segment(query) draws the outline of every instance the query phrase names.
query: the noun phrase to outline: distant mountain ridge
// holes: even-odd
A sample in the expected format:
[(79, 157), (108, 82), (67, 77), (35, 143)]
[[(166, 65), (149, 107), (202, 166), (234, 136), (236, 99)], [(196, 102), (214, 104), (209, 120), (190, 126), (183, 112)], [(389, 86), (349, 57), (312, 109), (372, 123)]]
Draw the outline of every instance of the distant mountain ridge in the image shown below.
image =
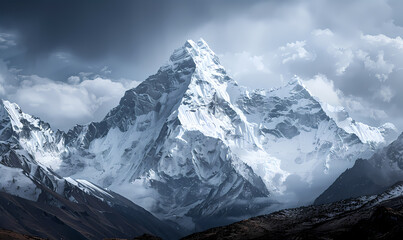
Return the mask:
[(398, 138), (389, 145), (380, 150), (367, 160), (365, 159), (358, 159), (352, 168), (348, 169), (339, 176), (332, 185), (315, 200), (315, 204), (322, 204), (364, 195), (375, 194), (380, 193), (393, 184), (400, 181), (403, 181), (403, 132)]
[(353, 120), (345, 109), (341, 107), (336, 107), (331, 105), (327, 103), (321, 103), (322, 106), (327, 115), (334, 119), (338, 126), (344, 129), (346, 132), (354, 134), (358, 136), (362, 142), (366, 143), (377, 144), (383, 144), (390, 143), (398, 137), (398, 133), (396, 127), (390, 123), (386, 123), (379, 127), (375, 127), (369, 126), (363, 123)]
[[(297, 79), (278, 89), (249, 91), (230, 78), (214, 53), (203, 40), (196, 42), (189, 40), (172, 54), (167, 64), (135, 88), (126, 91), (118, 106), (111, 110), (102, 121), (76, 126), (67, 132), (53, 131), (47, 123), (22, 112), (18, 106), (7, 101), (2, 101), (0, 138), (8, 144), (12, 141), (49, 175), (56, 176), (74, 187), (80, 186), (87, 189), (92, 182), (98, 186), (95, 192), (104, 194), (102, 188), (111, 189), (144, 207), (160, 218), (182, 224), (189, 232), (228, 223), (278, 207), (310, 203), (322, 192), (346, 169), (352, 166), (357, 158), (371, 156), (378, 146), (387, 143), (390, 132), (372, 128), (361, 128), (359, 136), (354, 132), (348, 132), (326, 113), (321, 105)], [(373, 136), (374, 131), (379, 133), (377, 141), (364, 141), (363, 136)], [(21, 161), (23, 155), (16, 157)], [(71, 179), (86, 179), (80, 181)]]

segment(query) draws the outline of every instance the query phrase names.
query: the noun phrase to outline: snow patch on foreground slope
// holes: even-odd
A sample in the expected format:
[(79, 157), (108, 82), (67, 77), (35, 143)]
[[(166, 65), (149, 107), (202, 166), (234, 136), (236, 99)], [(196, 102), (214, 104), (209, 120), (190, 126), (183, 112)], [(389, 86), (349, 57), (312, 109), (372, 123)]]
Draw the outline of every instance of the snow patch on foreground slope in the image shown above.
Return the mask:
[(24, 174), (22, 169), (13, 168), (5, 166), (0, 163), (1, 182), (0, 180), (0, 191), (4, 192), (26, 199), (33, 201), (37, 201), (41, 191), (36, 185), (29, 177)]

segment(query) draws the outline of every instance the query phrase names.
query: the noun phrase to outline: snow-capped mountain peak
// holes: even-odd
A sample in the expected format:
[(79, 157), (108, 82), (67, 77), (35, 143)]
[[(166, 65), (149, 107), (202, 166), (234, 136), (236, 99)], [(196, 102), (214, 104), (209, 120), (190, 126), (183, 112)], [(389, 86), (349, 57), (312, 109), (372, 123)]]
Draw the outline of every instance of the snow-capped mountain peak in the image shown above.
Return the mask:
[(7, 140), (14, 136), (12, 141), (16, 141), (30, 154), (35, 157), (35, 160), (46, 168), (50, 168), (54, 170), (58, 170), (62, 162), (62, 155), (66, 150), (64, 146), (64, 140), (61, 131), (54, 132), (48, 123), (42, 121), (38, 118), (22, 112), (21, 108), (15, 103), (3, 100), (1, 106), (2, 121), (6, 124), (2, 124), (1, 134), (2, 138), (7, 138)]
[(373, 127), (363, 123), (353, 120), (353, 118), (349, 116), (348, 112), (344, 108), (340, 106), (333, 106), (325, 102), (321, 102), (322, 107), (327, 114), (329, 116), (336, 122), (338, 126), (346, 131), (346, 132), (354, 134), (358, 136), (362, 142), (372, 144), (379, 145), (386, 145), (392, 141), (396, 138), (398, 134), (397, 129), (392, 123), (386, 123), (379, 127)]
[(33, 121), (32, 117), (27, 114), (23, 113), (18, 105), (14, 103), (12, 103), (6, 100), (2, 100), (1, 104), (2, 110), (2, 117), (8, 117), (10, 120), (12, 124), (13, 129), (16, 131), (21, 131), (23, 125), (20, 121), (25, 117)]
[(271, 90), (249, 91), (230, 78), (214, 53), (202, 39), (197, 42), (189, 40), (182, 47), (175, 50), (165, 65), (135, 88), (126, 91), (119, 104), (107, 114), (102, 121), (77, 126), (65, 133), (52, 131), (43, 122), (23, 113), (10, 103), (6, 109), (16, 129), (14, 133), (22, 147), (34, 156), (35, 160), (63, 176), (90, 181), (102, 187), (107, 187), (129, 198), (162, 218), (189, 224), (188, 228), (212, 226), (214, 220), (219, 224), (247, 215), (257, 214), (276, 201), (290, 204), (307, 203), (317, 196), (300, 194), (306, 190), (319, 194), (343, 171), (352, 165), (356, 158), (370, 155), (373, 148), (339, 126), (326, 114), (321, 105), (309, 92), (298, 79), (294, 79), (282, 87)]

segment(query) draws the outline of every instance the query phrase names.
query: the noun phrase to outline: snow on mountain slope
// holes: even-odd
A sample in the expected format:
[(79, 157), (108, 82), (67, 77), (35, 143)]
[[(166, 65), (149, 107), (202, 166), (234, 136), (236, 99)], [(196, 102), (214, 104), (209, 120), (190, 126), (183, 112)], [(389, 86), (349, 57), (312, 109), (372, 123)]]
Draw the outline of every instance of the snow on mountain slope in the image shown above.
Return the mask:
[(18, 105), (5, 100), (3, 100), (2, 105), (8, 114), (12, 128), (12, 131), (18, 136), (19, 144), (27, 151), (34, 156), (34, 158), (39, 160), (42, 164), (55, 170), (58, 169), (62, 162), (62, 154), (66, 150), (64, 146), (64, 140), (62, 136), (62, 132), (53, 132), (49, 124), (44, 122), (37, 118), (22, 112)]
[(334, 119), (338, 126), (343, 129), (347, 132), (358, 136), (362, 142), (366, 143), (387, 145), (396, 138), (398, 134), (395, 126), (391, 123), (386, 123), (379, 127), (375, 127), (369, 126), (363, 123), (355, 121), (351, 118), (346, 110), (342, 107), (336, 107), (331, 105), (327, 103), (322, 103), (322, 106), (327, 115)]
[[(196, 42), (190, 40), (172, 54), (168, 63), (134, 89), (128, 90), (120, 101), (119, 105), (110, 111), (102, 121), (76, 126), (66, 133), (52, 131), (47, 124), (22, 112), (15, 104), (4, 102), (6, 113), (10, 117), (15, 139), (40, 164), (65, 177), (88, 180), (100, 186), (109, 188), (129, 198), (162, 218), (188, 224), (188, 228), (195, 230), (213, 226), (260, 213), (275, 202), (286, 203), (291, 205), (304, 204), (312, 200), (329, 185), (342, 172), (353, 165), (355, 158), (369, 156), (375, 147), (339, 126), (322, 108), (321, 104), (310, 95), (301, 82), (293, 80), (283, 87), (269, 91), (263, 90), (249, 91), (230, 78), (214, 53), (203, 40)], [(90, 192), (98, 189), (84, 181), (67, 180), (71, 183), (88, 187)], [(4, 130), (0, 136), (8, 136), (9, 131)], [(370, 130), (363, 128), (359, 131)]]
[[(238, 106), (249, 121), (255, 124), (255, 131), (259, 139), (259, 147), (273, 158), (281, 160), (280, 168), (288, 174), (283, 174), (279, 171), (274, 173), (276, 177), (271, 179), (271, 183), (277, 181), (278, 191), (284, 201), (290, 200), (294, 202), (296, 197), (300, 203), (312, 201), (311, 196), (323, 192), (323, 187), (329, 184), (345, 169), (352, 166), (354, 158), (358, 156), (365, 157), (370, 156), (372, 150), (370, 146), (362, 143), (356, 135), (350, 134), (339, 128), (333, 120), (326, 115), (321, 106), (308, 92), (300, 81), (293, 80), (283, 87), (268, 91), (260, 90), (245, 94), (238, 100)], [(303, 192), (309, 189), (310, 194), (305, 196)], [(295, 187), (295, 191), (289, 191)]]
[[(298, 196), (290, 184), (295, 180), (302, 191), (314, 189), (317, 195), (344, 170), (352, 165), (355, 157), (370, 156), (371, 146), (362, 143), (358, 137), (343, 130), (324, 112), (319, 103), (309, 93), (299, 81), (292, 81), (284, 87), (270, 91), (250, 91), (240, 86), (226, 74), (217, 57), (203, 40), (196, 43), (191, 40), (173, 53), (169, 62), (136, 88), (126, 92), (119, 105), (108, 114), (103, 121), (83, 126), (77, 126), (67, 133), (66, 146), (81, 146), (78, 156), (73, 154), (64, 161), (63, 172), (78, 178), (85, 178), (124, 194), (162, 217), (170, 218), (183, 216), (205, 205), (206, 200), (204, 196), (216, 191), (222, 185), (227, 185), (227, 176), (231, 172), (245, 183), (251, 184), (259, 194), (250, 197), (249, 201), (263, 197), (269, 192), (276, 199), (305, 202), (313, 200), (314, 196)], [(184, 194), (183, 185), (188, 189), (197, 189), (198, 193)], [(143, 189), (136, 195), (128, 193), (131, 188)], [(224, 192), (225, 202), (232, 202), (229, 192)], [(208, 213), (198, 212), (194, 220)], [(178, 200), (174, 196), (182, 196)]]
[[(136, 88), (126, 92), (119, 105), (108, 114), (102, 122), (83, 126), (78, 126), (69, 132), (66, 136), (77, 136), (66, 140), (67, 146), (81, 146), (78, 154), (66, 160), (63, 172), (69, 171), (76, 178), (86, 178), (108, 188), (118, 191), (162, 217), (174, 220), (184, 218), (188, 213), (196, 222), (203, 216), (216, 216), (216, 221), (224, 221), (232, 215), (239, 217), (245, 214), (256, 213), (264, 206), (269, 205), (268, 192), (260, 178), (254, 173), (252, 169), (238, 158), (225, 143), (224, 135), (229, 134), (222, 129), (232, 121), (222, 112), (222, 122), (212, 115), (213, 107), (217, 107), (216, 113), (224, 111), (231, 111), (226, 101), (220, 107), (211, 101), (226, 97), (225, 86), (229, 79), (215, 57), (203, 42), (196, 43), (188, 41), (184, 47), (175, 51), (168, 64), (160, 68), (157, 74), (150, 77)], [(209, 208), (201, 208), (208, 202)], [(194, 58), (201, 61), (196, 64)], [(219, 215), (220, 211), (227, 212)], [(79, 169), (80, 164), (85, 167)]]
[(55, 172), (59, 167), (62, 156), (69, 151), (63, 143), (65, 137), (63, 132), (53, 132), (48, 125), (36, 118), (22, 112), (17, 105), (6, 101), (1, 101), (0, 107), (0, 199), (3, 207), (0, 212), (0, 225), (9, 229), (22, 229), (26, 232), (57, 239), (68, 237), (80, 239), (94, 239), (119, 236), (130, 237), (146, 233), (160, 236), (169, 239), (177, 239), (180, 234), (168, 224), (159, 220), (150, 213), (123, 197), (109, 190), (100, 187), (84, 179), (63, 178)]
[[(64, 145), (64, 140), (63, 133), (59, 131), (53, 132), (49, 125), (37, 118), (22, 112), (18, 105), (5, 100), (0, 104), (0, 115), (2, 120), (1, 132), (8, 133), (7, 138), (5, 135), (0, 143), (1, 151), (1, 157), (0, 166), (4, 172), (3, 179), (12, 176), (21, 180), (28, 189), (37, 189), (38, 184), (43, 185), (55, 192), (61, 195), (66, 195), (65, 188), (77, 187), (86, 193), (102, 200), (105, 195), (113, 198), (110, 194), (90, 183), (84, 180), (75, 180), (71, 178), (64, 179), (54, 172), (59, 169), (62, 162), (63, 155), (67, 153), (68, 149)], [(13, 191), (9, 184), (5, 192), (13, 194)], [(22, 186), (18, 185), (13, 189), (19, 193)], [(38, 196), (35, 198), (23, 196), (21, 197), (31, 200), (36, 200)], [(15, 195), (20, 196), (20, 194), (14, 194)]]
[[(61, 142), (60, 138), (54, 137), (62, 134), (59, 132), (55, 133), (50, 129), (49, 125), (27, 114), (23, 113), (17, 105), (4, 100), (0, 105), (0, 112), (1, 122), (0, 129), (2, 141), (0, 141), (0, 166), (2, 186), (0, 190), (30, 200), (37, 201), (41, 192), (40, 185), (52, 191), (69, 199), (71, 196), (68, 189), (74, 189), (77, 185), (71, 178), (65, 179), (54, 172), (60, 164), (61, 160), (61, 155), (58, 147), (65, 149)], [(81, 190), (90, 195), (100, 198), (103, 196), (109, 196), (111, 195), (99, 189), (94, 189), (88, 184), (82, 184)]]
[(41, 190), (34, 184), (30, 178), (25, 175), (21, 169), (13, 168), (5, 166), (0, 164), (1, 179), (0, 184), (0, 191), (9, 193), (16, 196), (33, 201), (37, 201)]
[(7, 133), (7, 137), (3, 134), (0, 143), (0, 151), (1, 153), (0, 166), (2, 185), (2, 191), (30, 200), (37, 200), (41, 191), (38, 186), (43, 186), (69, 199), (74, 200), (65, 189), (74, 189), (75, 186), (87, 194), (100, 198), (106, 197), (113, 198), (113, 196), (85, 180), (74, 180), (70, 178), (64, 178), (55, 173), (61, 162), (61, 153), (60, 149), (67, 151), (63, 144), (63, 139), (60, 132), (54, 133), (50, 128), (49, 124), (45, 123), (34, 117), (22, 112), (20, 108), (16, 104), (3, 100), (0, 106), (0, 113), (1, 121), (0, 132)]

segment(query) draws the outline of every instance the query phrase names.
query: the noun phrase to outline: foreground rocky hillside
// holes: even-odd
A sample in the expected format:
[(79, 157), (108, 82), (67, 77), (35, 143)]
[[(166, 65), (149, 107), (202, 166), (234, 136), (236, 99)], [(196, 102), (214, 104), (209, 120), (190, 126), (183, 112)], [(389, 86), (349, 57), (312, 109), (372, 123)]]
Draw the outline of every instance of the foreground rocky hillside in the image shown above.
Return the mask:
[(378, 195), (367, 196), (316, 206), (303, 207), (283, 210), (267, 215), (256, 217), (226, 226), (211, 229), (204, 232), (193, 234), (184, 238), (185, 240), (208, 239), (401, 239), (403, 232), (403, 183), (398, 183), (391, 187), (383, 193)]

